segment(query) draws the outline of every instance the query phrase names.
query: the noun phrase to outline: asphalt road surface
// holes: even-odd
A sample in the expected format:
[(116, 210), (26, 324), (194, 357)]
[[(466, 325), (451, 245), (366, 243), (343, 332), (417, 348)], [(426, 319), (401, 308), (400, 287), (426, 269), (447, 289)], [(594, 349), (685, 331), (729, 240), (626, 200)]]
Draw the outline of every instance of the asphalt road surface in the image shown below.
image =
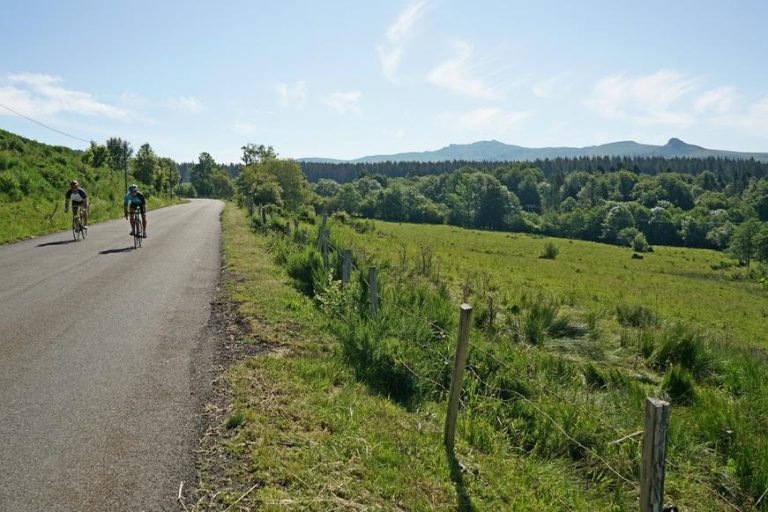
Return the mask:
[(190, 481), (199, 434), (201, 367), (210, 362), (206, 325), (216, 289), (220, 262), (220, 213), (224, 204), (211, 200), (194, 200), (190, 203), (148, 212), (148, 236), (142, 248), (134, 250), (128, 222), (122, 219), (91, 226), (86, 241), (74, 242), (70, 231), (0, 247), (0, 511), (146, 511), (177, 510), (176, 498), (181, 481)]

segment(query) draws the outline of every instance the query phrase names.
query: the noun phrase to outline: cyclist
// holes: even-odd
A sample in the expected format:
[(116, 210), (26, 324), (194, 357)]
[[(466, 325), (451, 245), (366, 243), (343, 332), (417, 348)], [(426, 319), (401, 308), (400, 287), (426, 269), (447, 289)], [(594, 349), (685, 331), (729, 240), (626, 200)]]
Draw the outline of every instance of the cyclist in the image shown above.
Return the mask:
[(131, 226), (131, 230), (130, 235), (134, 235), (136, 227), (134, 225), (134, 218), (132, 214), (129, 218), (129, 206), (130, 208), (130, 214), (134, 213), (136, 209), (140, 209), (143, 226), (144, 228), (142, 234), (143, 239), (147, 237), (146, 204), (146, 197), (140, 192), (139, 192), (136, 184), (131, 184), (128, 188), (128, 192), (124, 197), (124, 212), (125, 218), (130, 220)]
[(89, 200), (86, 191), (79, 186), (79, 183), (76, 179), (69, 182), (69, 189), (65, 194), (65, 205), (64, 209), (65, 213), (68, 212), (70, 203), (71, 202), (73, 216), (77, 216), (80, 209), (82, 209), (82, 228), (87, 229), (86, 225), (87, 223)]

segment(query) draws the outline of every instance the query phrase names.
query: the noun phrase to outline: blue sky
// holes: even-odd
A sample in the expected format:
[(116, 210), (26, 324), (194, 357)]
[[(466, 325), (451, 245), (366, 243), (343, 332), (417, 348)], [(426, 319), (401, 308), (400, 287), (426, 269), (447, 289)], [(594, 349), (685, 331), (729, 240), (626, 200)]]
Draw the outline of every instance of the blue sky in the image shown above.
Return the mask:
[(365, 2), (346, 0), (260, 2), (254, 1), (100, 1), (6, 0), (0, 20), (0, 128), (43, 142), (83, 149), (88, 144), (40, 126), (7, 110), (4, 106), (72, 136), (102, 143), (111, 136), (126, 138), (135, 149), (147, 141), (158, 155), (194, 162), (206, 150), (219, 162), (238, 162), (245, 143), (272, 145), (281, 156), (295, 158), (317, 156), (346, 159), (375, 154), (433, 150), (451, 144), (493, 139), (528, 147), (592, 145), (621, 140), (663, 145), (671, 136), (714, 149), (768, 152), (768, 33), (768, 1), (605, 1), (423, 0)]

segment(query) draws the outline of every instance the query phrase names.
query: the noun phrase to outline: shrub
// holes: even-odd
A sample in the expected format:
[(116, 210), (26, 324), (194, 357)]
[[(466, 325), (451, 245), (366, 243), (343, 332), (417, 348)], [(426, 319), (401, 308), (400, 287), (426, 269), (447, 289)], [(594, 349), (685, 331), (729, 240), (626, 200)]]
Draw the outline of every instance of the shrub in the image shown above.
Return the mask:
[(301, 292), (310, 297), (314, 297), (318, 290), (320, 290), (327, 279), (323, 266), (322, 257), (317, 251), (312, 248), (307, 248), (300, 252), (296, 252), (289, 255), (286, 260), (286, 270), (289, 276), (293, 279), (296, 286)]
[(643, 233), (638, 233), (632, 241), (632, 247), (634, 251), (639, 252), (651, 252), (649, 244), (647, 242), (645, 237)]
[(542, 259), (550, 259), (554, 260), (558, 256), (559, 250), (556, 245), (552, 242), (546, 242), (544, 248), (543, 253), (539, 257)]

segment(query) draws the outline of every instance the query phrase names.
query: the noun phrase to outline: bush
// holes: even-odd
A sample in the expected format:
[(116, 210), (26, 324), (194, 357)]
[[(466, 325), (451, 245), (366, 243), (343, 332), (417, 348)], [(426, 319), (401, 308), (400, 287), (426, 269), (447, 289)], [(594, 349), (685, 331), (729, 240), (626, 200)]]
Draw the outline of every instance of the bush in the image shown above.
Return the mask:
[(323, 288), (327, 280), (326, 272), (323, 267), (322, 257), (317, 251), (312, 248), (308, 248), (303, 251), (290, 254), (286, 259), (286, 269), (289, 276), (293, 279), (296, 286), (301, 292), (310, 297), (314, 297), (319, 290)]
[(555, 244), (551, 242), (547, 242), (544, 247), (543, 253), (538, 258), (545, 259), (550, 259), (555, 260), (559, 252), (559, 250)]
[(643, 233), (638, 233), (632, 241), (632, 247), (635, 252), (651, 252), (649, 244), (647, 242), (645, 237)]

